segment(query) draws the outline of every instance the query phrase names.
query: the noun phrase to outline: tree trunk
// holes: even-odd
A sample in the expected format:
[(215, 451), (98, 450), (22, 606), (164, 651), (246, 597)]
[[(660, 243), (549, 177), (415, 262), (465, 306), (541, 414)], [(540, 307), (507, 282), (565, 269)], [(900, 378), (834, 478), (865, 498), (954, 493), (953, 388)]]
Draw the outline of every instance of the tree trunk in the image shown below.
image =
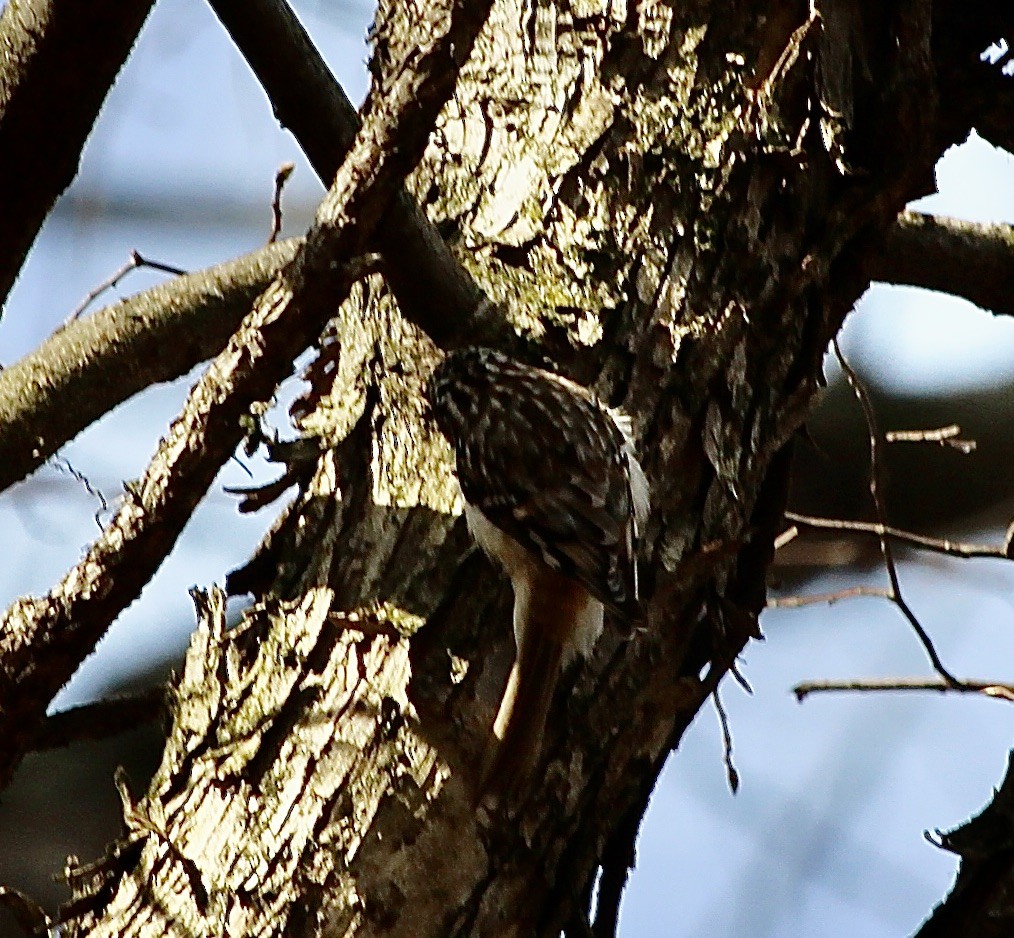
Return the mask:
[[(76, 874), (76, 933), (100, 935), (530, 935), (585, 934), (594, 878), (603, 865), (603, 894), (618, 894), (636, 827), (662, 762), (751, 636), (765, 599), (764, 578), (783, 504), (792, 437), (813, 403), (827, 343), (868, 281), (863, 265), (904, 203), (930, 190), (933, 164), (947, 142), (936, 135), (929, 13), (926, 4), (837, 2), (810, 19), (803, 4), (528, 3), (497, 1), (412, 185), (468, 270), (558, 367), (630, 413), (653, 495), (646, 554), (647, 627), (628, 636), (609, 626), (592, 660), (567, 673), (554, 700), (542, 760), (526, 790), (500, 809), (475, 808), (474, 791), (482, 751), (513, 654), (507, 583), (471, 545), (461, 519), (449, 451), (422, 413), (421, 385), (438, 355), (428, 337), (401, 317), (390, 294), (373, 278), (337, 314), (299, 428), (320, 446), (314, 471), (255, 559), (232, 583), (255, 591), (255, 605), (229, 630), (219, 592), (197, 595), (200, 622), (178, 685), (164, 759), (146, 795), (125, 799), (126, 839), (104, 863)], [(385, 74), (416, 40), (410, 4), (381, 3), (373, 68)]]

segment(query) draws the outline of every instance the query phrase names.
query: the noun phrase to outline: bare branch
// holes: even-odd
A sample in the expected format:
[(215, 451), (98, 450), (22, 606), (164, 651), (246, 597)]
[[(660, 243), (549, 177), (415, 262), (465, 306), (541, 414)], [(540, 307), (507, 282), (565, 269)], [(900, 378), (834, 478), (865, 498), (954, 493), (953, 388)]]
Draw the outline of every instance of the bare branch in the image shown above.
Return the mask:
[(885, 432), (885, 441), (889, 443), (936, 443), (942, 446), (953, 448), (963, 455), (968, 455), (975, 451), (977, 445), (975, 440), (960, 439), (961, 427), (955, 423), (944, 427), (933, 429), (904, 431), (900, 430), (889, 431)]
[(153, 0), (97, 0), (84, 4), (59, 4), (42, 0), (7, 3), (0, 16), (0, 175), (4, 183), (3, 210), (0, 214), (0, 307), (3, 303), (44, 220), (56, 200), (73, 179), (84, 144), (108, 92), (125, 61), (153, 4)]
[(797, 608), (824, 603), (833, 604), (843, 600), (860, 597), (872, 597), (893, 600), (891, 590), (880, 587), (854, 586), (841, 590), (811, 595), (782, 597), (769, 599), (767, 605), (771, 608)]
[(132, 250), (130, 259), (126, 262), (112, 275), (89, 292), (82, 302), (72, 312), (64, 325), (68, 325), (79, 318), (91, 303), (107, 290), (113, 288), (130, 272), (141, 267), (149, 267), (153, 269), (179, 276), (186, 275), (186, 270), (144, 258), (137, 250)]
[(173, 380), (221, 350), (253, 303), (287, 262), (292, 259), (302, 242), (293, 240), (270, 245), (244, 257), (160, 285), (85, 317), (56, 332), (39, 349), (0, 372), (0, 491), (28, 475), (85, 427), (132, 395), (154, 383)]
[(30, 747), (34, 752), (64, 747), (76, 741), (87, 739), (102, 739), (129, 731), (142, 724), (156, 720), (166, 713), (167, 701), (166, 687), (158, 686), (135, 695), (100, 700), (46, 716), (38, 734)]
[(830, 680), (810, 681), (803, 682), (793, 687), (793, 693), (801, 703), (810, 694), (826, 692), (892, 692), (933, 691), (941, 693), (972, 693), (1014, 702), (1014, 685), (1005, 683), (974, 680), (967, 680), (955, 684), (939, 678), (932, 679), (885, 678), (887, 679), (864, 679), (837, 681)]
[[(359, 126), (356, 111), (285, 0), (208, 0), (210, 4), (267, 93), (279, 121), (293, 133), (321, 180), (329, 185)], [(466, 341), (483, 341), (506, 348), (519, 343), (500, 312), (483, 301), (483, 293), (452, 255), (440, 235), (411, 198), (402, 189), (377, 228), (375, 246), (386, 258), (385, 275), (404, 315), (425, 330), (437, 344), (446, 347)]]
[(1014, 227), (1003, 224), (983, 224), (907, 211), (902, 213), (888, 234), (884, 251), (872, 258), (872, 278), (886, 283), (916, 286), (948, 293), (964, 298), (984, 309), (997, 314), (1014, 315)]
[(879, 523), (817, 517), (786, 511), (783, 516), (794, 525), (823, 530), (830, 530), (868, 534), (890, 539), (929, 551), (962, 558), (991, 558), (1008, 559), (1007, 545), (983, 545), (953, 541), (949, 539), (930, 537)]
[(316, 222), (294, 260), (280, 273), (197, 384), (138, 485), (82, 561), (44, 598), (21, 598), (3, 615), (0, 639), (0, 785), (5, 784), (36, 731), (49, 702), (124, 607), (135, 599), (172, 547), (191, 514), (243, 436), (242, 419), (254, 403), (268, 398), (280, 380), (288, 375), (298, 354), (315, 340), (351, 287), (347, 261), (360, 255), (401, 182), (420, 160), (437, 114), (452, 92), (459, 72), (489, 11), (490, 0), (455, 0), (448, 7), (430, 11), (423, 44), (388, 86), (375, 86), (366, 105), (362, 129), (317, 214)]
[[(865, 387), (842, 353), (836, 337), (831, 343), (846, 378), (862, 409), (867, 426), (870, 451), (870, 472), (869, 485), (880, 529), (886, 529), (886, 507), (884, 502), (882, 478), (883, 470), (880, 459), (881, 436), (872, 402)], [(930, 637), (903, 597), (894, 559), (891, 539), (881, 532), (879, 536), (881, 551), (890, 583), (891, 600), (903, 614), (918, 637), (934, 668), (945, 680), (954, 685), (962, 683), (950, 673), (943, 664)]]

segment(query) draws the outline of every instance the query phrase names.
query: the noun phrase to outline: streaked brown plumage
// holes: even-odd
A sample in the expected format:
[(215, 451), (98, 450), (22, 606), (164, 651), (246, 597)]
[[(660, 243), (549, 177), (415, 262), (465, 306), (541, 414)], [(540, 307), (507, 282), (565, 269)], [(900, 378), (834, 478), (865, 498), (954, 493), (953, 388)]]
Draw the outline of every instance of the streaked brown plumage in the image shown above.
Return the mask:
[(624, 420), (602, 405), (589, 391), (555, 374), (523, 364), (486, 347), (451, 352), (435, 370), (427, 390), (436, 423), (453, 446), (469, 527), (479, 543), (510, 575), (515, 597), (514, 622), (517, 656), (493, 729), (499, 744), (487, 760), (483, 783), (504, 790), (529, 771), (539, 755), (545, 722), (558, 674), (575, 655), (590, 653), (602, 627), (604, 605), (628, 620), (640, 617), (637, 578), (638, 531), (648, 511), (647, 483), (634, 454)]

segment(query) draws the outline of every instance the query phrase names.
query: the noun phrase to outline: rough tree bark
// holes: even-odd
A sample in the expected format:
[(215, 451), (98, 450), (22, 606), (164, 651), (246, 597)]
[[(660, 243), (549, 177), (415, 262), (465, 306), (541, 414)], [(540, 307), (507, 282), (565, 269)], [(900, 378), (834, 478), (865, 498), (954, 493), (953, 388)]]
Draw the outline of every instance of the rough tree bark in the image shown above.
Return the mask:
[[(593, 660), (561, 682), (540, 770), (523, 796), (493, 813), (472, 806), (476, 765), (509, 664), (508, 591), (453, 517), (457, 499), (448, 453), (422, 415), (420, 388), (437, 351), (374, 278), (341, 309), (323, 346), (299, 429), (320, 446), (315, 470), (258, 555), (232, 583), (255, 591), (255, 603), (238, 626), (227, 630), (221, 593), (196, 594), (200, 622), (177, 687), (164, 759), (147, 792), (136, 799), (123, 788), (126, 836), (102, 863), (76, 871), (72, 929), (81, 934), (556, 935), (562, 928), (584, 935), (595, 873), (602, 867), (604, 896), (618, 896), (639, 818), (665, 757), (757, 627), (774, 533), (781, 513), (792, 439), (818, 390), (823, 349), (868, 281), (869, 257), (904, 204), (932, 188), (932, 165), (960, 127), (939, 124), (932, 7), (913, 0), (878, 5), (838, 0), (812, 15), (795, 0), (732, 9), (728, 4), (497, 3), (411, 184), (472, 274), (561, 368), (631, 413), (654, 499), (647, 537), (648, 626), (627, 638), (609, 629)], [(389, 3), (379, 8), (374, 69), (388, 80), (418, 39), (412, 6)], [(608, 935), (615, 903), (605, 902), (595, 933)]]

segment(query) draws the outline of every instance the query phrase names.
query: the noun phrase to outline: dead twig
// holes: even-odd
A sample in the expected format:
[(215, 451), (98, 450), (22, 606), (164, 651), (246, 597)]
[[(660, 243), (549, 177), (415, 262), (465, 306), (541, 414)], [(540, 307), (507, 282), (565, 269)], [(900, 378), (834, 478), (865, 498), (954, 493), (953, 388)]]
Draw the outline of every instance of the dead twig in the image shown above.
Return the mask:
[[(882, 532), (887, 530), (887, 515), (882, 488), (882, 466), (880, 458), (881, 437), (873, 404), (865, 387), (842, 353), (836, 337), (832, 342), (832, 346), (848, 383), (861, 407), (867, 427), (870, 452), (870, 469), (869, 488), (874, 504), (878, 525)], [(952, 686), (959, 687), (964, 685), (943, 665), (932, 640), (910, 607), (902, 594), (893, 553), (892, 539), (885, 533), (878, 533), (881, 551), (890, 584), (890, 599), (906, 618), (922, 645), (936, 672)]]
[(880, 587), (854, 586), (840, 590), (818, 594), (802, 596), (793, 596), (769, 599), (767, 605), (771, 608), (798, 608), (823, 603), (834, 604), (840, 601), (860, 597), (872, 597), (893, 600), (891, 590)]
[[(774, 548), (776, 552), (793, 541), (799, 536), (800, 532), (798, 526), (792, 525), (776, 537), (774, 543)], [(788, 511), (785, 515), (786, 520), (792, 520), (788, 518)]]
[(902, 430), (889, 431), (885, 432), (885, 441), (889, 443), (903, 442), (908, 443), (934, 443), (955, 449), (963, 455), (967, 455), (975, 451), (977, 444), (975, 440), (960, 439), (961, 427), (955, 423), (945, 427), (933, 429), (901, 431)]
[(712, 697), (719, 720), (723, 739), (723, 760), (726, 770), (729, 787), (734, 795), (738, 792), (740, 778), (733, 762), (733, 744), (728, 716), (720, 699), (717, 685), (712, 692)]
[(270, 234), (268, 240), (268, 244), (275, 243), (280, 233), (282, 224), (281, 200), (282, 190), (295, 169), (294, 163), (288, 161), (279, 167), (274, 178), (274, 189), (272, 201), (272, 222)]
[(93, 515), (96, 526), (102, 529), (102, 515), (110, 510), (107, 500), (102, 492), (94, 486), (86, 476), (72, 465), (69, 460), (61, 456), (53, 458), (53, 466), (58, 469), (67, 473), (82, 486), (88, 495), (97, 500), (100, 506)]
[(64, 327), (78, 319), (92, 302), (106, 291), (118, 285), (121, 280), (132, 271), (141, 267), (145, 267), (178, 276), (186, 275), (187, 271), (177, 267), (143, 257), (138, 251), (132, 250), (128, 261), (123, 264), (116, 272), (88, 293), (84, 299), (72, 312), (64, 323)]
[(830, 530), (874, 535), (881, 538), (888, 538), (912, 546), (929, 551), (962, 558), (990, 558), (1009, 559), (1007, 543), (995, 546), (960, 542), (922, 535), (875, 522), (868, 522), (818, 517), (786, 511), (783, 517), (794, 525), (821, 530)]
[(982, 695), (1014, 702), (1014, 685), (1005, 683), (969, 680), (954, 684), (940, 678), (931, 679), (913, 678), (889, 678), (885, 679), (864, 679), (837, 681), (830, 680), (810, 681), (800, 683), (793, 688), (793, 693), (800, 702), (812, 693), (831, 692), (888, 692), (933, 691), (941, 693), (969, 693)]

